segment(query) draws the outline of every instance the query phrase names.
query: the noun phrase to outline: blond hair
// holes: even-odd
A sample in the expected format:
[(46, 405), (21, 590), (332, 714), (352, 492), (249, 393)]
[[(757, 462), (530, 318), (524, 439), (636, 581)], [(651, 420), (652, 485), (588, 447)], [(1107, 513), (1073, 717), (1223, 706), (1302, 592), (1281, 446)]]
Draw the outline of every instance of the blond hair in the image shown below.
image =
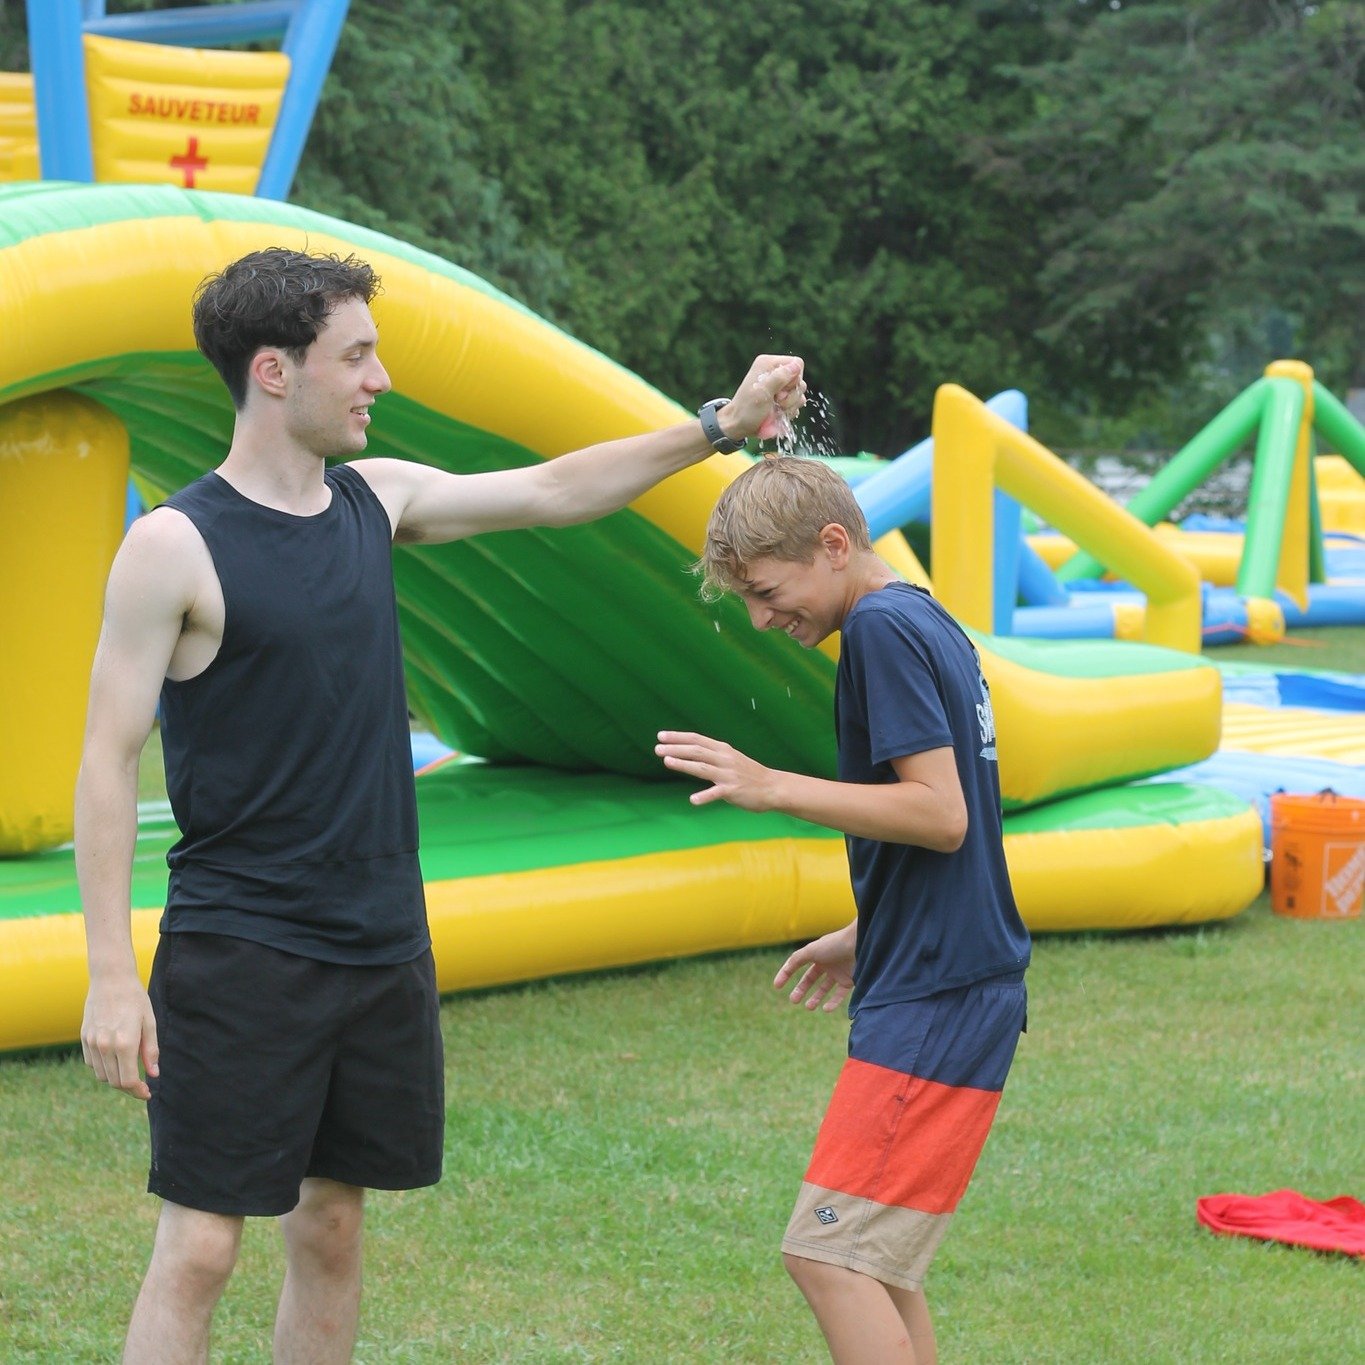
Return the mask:
[(797, 563), (813, 563), (822, 528), (834, 522), (845, 528), (855, 550), (871, 550), (871, 540), (865, 518), (846, 481), (826, 462), (799, 456), (779, 456), (759, 460), (725, 489), (710, 516), (702, 555), (692, 570), (702, 576), (701, 596), (710, 602), (736, 589), (752, 564), (766, 558)]

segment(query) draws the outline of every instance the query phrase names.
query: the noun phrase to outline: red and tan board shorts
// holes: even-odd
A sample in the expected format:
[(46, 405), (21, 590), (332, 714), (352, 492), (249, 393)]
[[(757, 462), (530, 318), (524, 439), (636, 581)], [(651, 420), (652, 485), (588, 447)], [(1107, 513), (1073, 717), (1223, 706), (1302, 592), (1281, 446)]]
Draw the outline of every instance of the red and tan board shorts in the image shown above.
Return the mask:
[(908, 1002), (860, 1009), (851, 1026), (848, 1059), (839, 1077), (783, 1242), (783, 1252), (864, 1273), (886, 1284), (918, 1290), (971, 1177), (993, 1121), (1026, 1016), (1026, 989), (1020, 972)]

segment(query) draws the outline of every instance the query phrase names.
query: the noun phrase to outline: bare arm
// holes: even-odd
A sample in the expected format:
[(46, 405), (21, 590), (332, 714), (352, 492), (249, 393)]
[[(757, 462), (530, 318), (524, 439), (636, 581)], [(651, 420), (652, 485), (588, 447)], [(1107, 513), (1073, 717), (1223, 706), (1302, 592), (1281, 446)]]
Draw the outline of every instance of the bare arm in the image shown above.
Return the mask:
[[(880, 785), (830, 781), (764, 767), (727, 744), (691, 732), (659, 732), (656, 752), (669, 768), (712, 784), (689, 797), (694, 806), (721, 799), (747, 810), (783, 812), (858, 837), (919, 846), (946, 853), (957, 851), (965, 839), (968, 817), (953, 750), (946, 746), (891, 760), (898, 780)], [(789, 995), (792, 1004), (833, 1012), (853, 989), (857, 926), (855, 921), (792, 952), (777, 973), (772, 985), (780, 990), (797, 972), (801, 973)]]
[(925, 847), (940, 852), (954, 852), (961, 846), (967, 831), (967, 812), (952, 748), (946, 746), (891, 760), (899, 781), (881, 784), (836, 782), (764, 767), (727, 744), (694, 733), (660, 732), (656, 752), (668, 767), (712, 784), (689, 798), (695, 806), (722, 799), (749, 811), (778, 811), (858, 837)]
[[(361, 460), (354, 464), (388, 510), (397, 541), (434, 543), (455, 540), (486, 531), (537, 526), (560, 526), (589, 521), (617, 510), (665, 478), (707, 457), (712, 450), (696, 420), (662, 430), (602, 443), (522, 468), (459, 476), (422, 464), (392, 459)], [(784, 418), (795, 414), (804, 400), (803, 365), (797, 357), (759, 356), (718, 420), (731, 439), (774, 434)]]
[(158, 693), (192, 602), (185, 548), (188, 536), (197, 535), (177, 513), (152, 514), (134, 525), (114, 561), (106, 593), (105, 616), (93, 668), (85, 742), (76, 790), (76, 865), (85, 921), (90, 982), (81, 1034), (84, 1058), (100, 1079), (145, 1101), (150, 1093), (138, 1070), (139, 1061), (154, 1076), (157, 1058), (155, 1025), (148, 997), (139, 979), (131, 939), (130, 879), (136, 835), (136, 791), (138, 760), (154, 720)]

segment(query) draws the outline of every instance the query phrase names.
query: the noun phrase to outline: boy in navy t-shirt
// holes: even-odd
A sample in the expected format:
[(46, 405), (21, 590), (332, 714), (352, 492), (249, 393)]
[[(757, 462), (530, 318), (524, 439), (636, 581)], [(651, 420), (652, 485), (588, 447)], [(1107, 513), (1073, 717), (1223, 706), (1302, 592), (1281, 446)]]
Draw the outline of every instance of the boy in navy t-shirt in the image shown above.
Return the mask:
[(1003, 853), (993, 712), (976, 650), (957, 624), (924, 590), (906, 584), (874, 553), (863, 515), (842, 477), (818, 461), (783, 456), (754, 464), (725, 491), (712, 514), (701, 564), (707, 596), (733, 590), (745, 602), (755, 629), (781, 629), (807, 649), (842, 631), (835, 704), (838, 781), (767, 769), (723, 742), (691, 733), (660, 732), (657, 752), (668, 767), (711, 784), (691, 798), (697, 806), (720, 798), (750, 810), (777, 810), (845, 832), (857, 920), (791, 954), (776, 976), (779, 989), (800, 972), (791, 1001), (831, 1011), (851, 991), (849, 1056), (835, 1089), (782, 1246), (787, 1268), (808, 1300), (838, 1364), (935, 1361), (933, 1331), (922, 1290), (924, 1276), (985, 1142), (1025, 1019), (1030, 940), (1014, 903)]

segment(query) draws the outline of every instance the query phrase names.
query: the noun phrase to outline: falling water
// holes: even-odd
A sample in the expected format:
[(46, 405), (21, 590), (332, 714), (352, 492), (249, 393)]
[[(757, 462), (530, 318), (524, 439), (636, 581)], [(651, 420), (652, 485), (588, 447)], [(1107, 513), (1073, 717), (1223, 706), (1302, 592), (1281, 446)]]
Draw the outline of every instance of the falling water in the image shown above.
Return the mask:
[(794, 422), (783, 415), (779, 417), (779, 428), (772, 442), (775, 449), (763, 452), (780, 456), (804, 456), (827, 457), (838, 456), (844, 453), (833, 437), (833, 411), (827, 399), (818, 390), (810, 390), (807, 403)]

